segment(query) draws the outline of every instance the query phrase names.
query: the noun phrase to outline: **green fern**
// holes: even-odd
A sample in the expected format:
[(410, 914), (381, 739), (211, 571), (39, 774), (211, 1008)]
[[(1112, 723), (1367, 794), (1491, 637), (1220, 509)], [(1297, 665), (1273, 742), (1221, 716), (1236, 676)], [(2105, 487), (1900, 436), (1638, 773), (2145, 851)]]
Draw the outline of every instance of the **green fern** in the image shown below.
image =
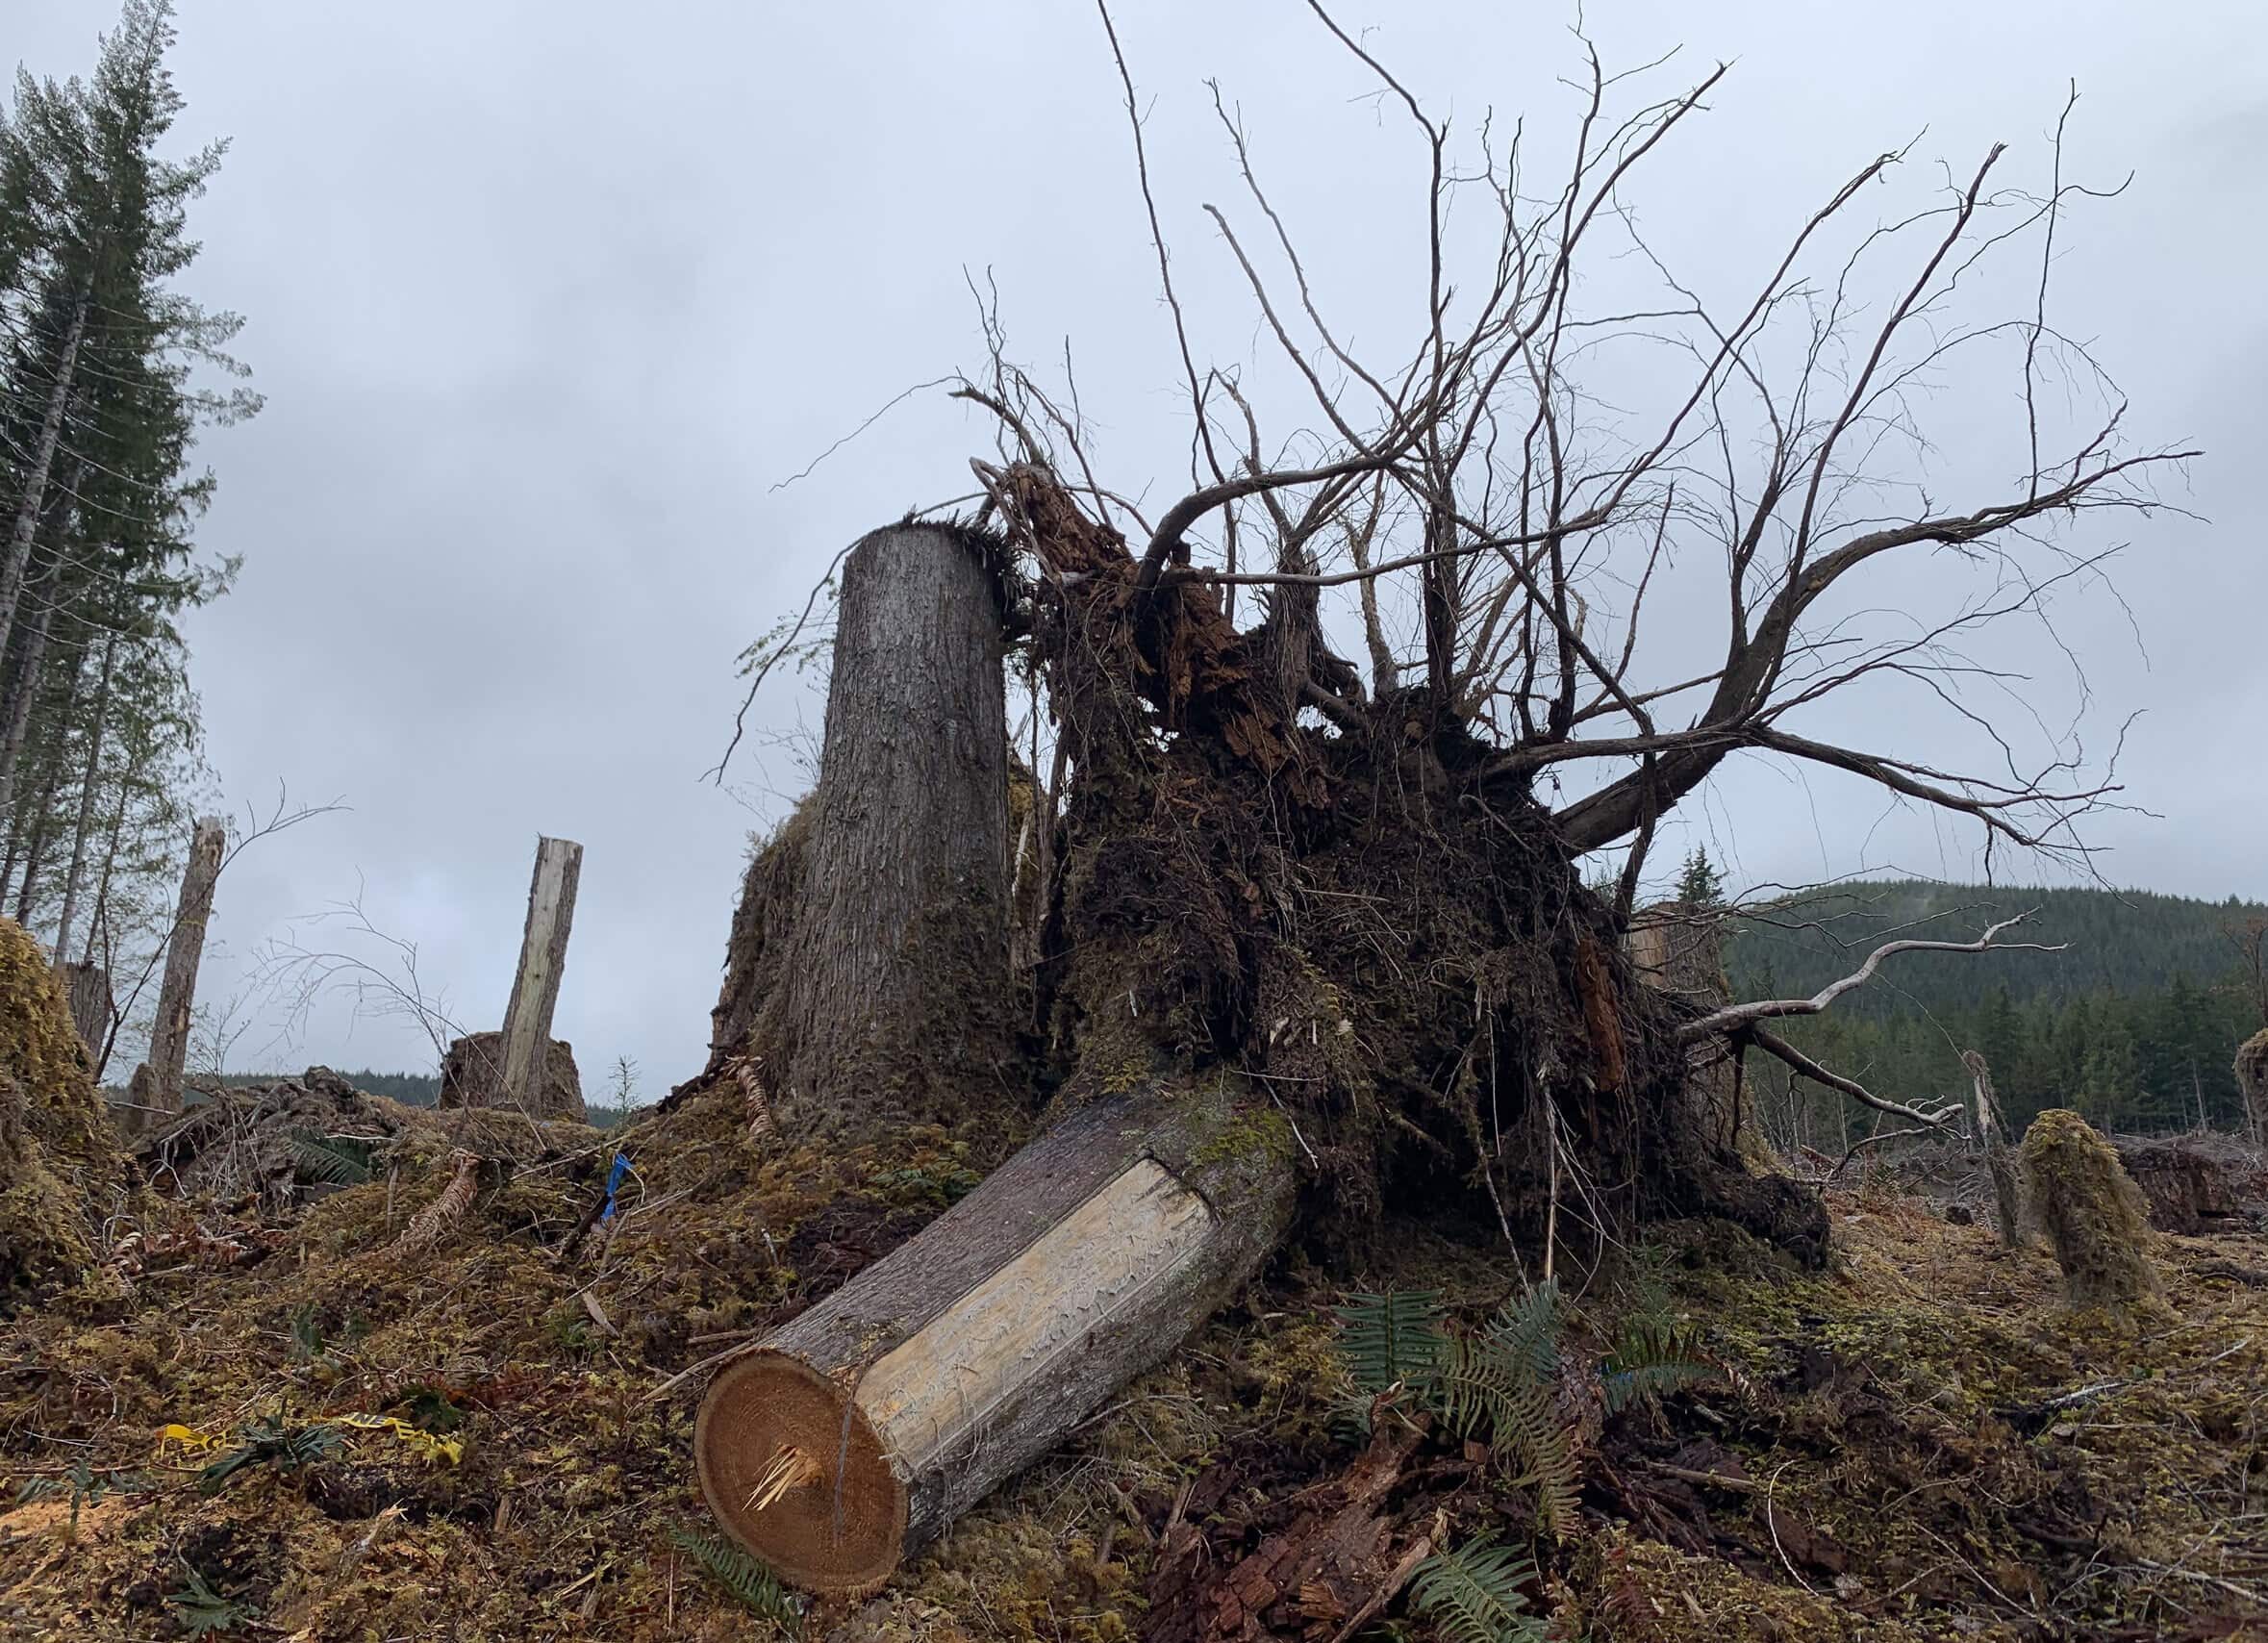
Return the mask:
[(1601, 1391), (1608, 1414), (1618, 1413), (1643, 1399), (1714, 1378), (1716, 1367), (1701, 1356), (1692, 1329), (1666, 1315), (1641, 1313), (1625, 1318), (1617, 1330), (1612, 1352), (1600, 1367)]
[(1550, 1279), (1501, 1307), (1487, 1328), (1487, 1338), (1525, 1366), (1531, 1380), (1550, 1381), (1558, 1373), (1561, 1326), (1560, 1294), (1555, 1277)]
[(212, 1633), (232, 1631), (254, 1617), (257, 1611), (251, 1606), (223, 1597), (185, 1558), (181, 1561), (188, 1582), (182, 1589), (164, 1594), (164, 1602), (175, 1611), (175, 1618), (187, 1638), (197, 1639)]
[(311, 1130), (293, 1131), (289, 1138), (298, 1173), (315, 1182), (338, 1185), (358, 1185), (371, 1180), (373, 1172), (373, 1143), (347, 1137), (332, 1137)]
[(1544, 1620), (1531, 1612), (1523, 1587), (1537, 1577), (1534, 1563), (1512, 1548), (1481, 1538), (1421, 1562), (1411, 1580), (1412, 1610), (1433, 1621), (1449, 1643), (1543, 1643), (1547, 1635)]
[(336, 1426), (320, 1422), (290, 1429), (271, 1418), (247, 1427), (239, 1434), (239, 1447), (206, 1466), (197, 1479), (200, 1493), (214, 1494), (238, 1472), (251, 1465), (265, 1463), (286, 1471), (298, 1470), (333, 1455), (345, 1446), (346, 1434)]
[(1520, 1468), (1514, 1480), (1534, 1490), (1539, 1527), (1551, 1535), (1565, 1534), (1576, 1522), (1579, 1468), (1569, 1431), (1557, 1409), (1555, 1379), (1536, 1378), (1531, 1359), (1486, 1336), (1459, 1343), (1450, 1371), (1444, 1377), (1441, 1405), (1445, 1420), (1462, 1436), (1482, 1436)]
[(695, 1534), (681, 1530), (672, 1533), (672, 1541), (697, 1562), (730, 1596), (754, 1614), (772, 1623), (790, 1637), (798, 1635), (802, 1617), (794, 1600), (769, 1568), (747, 1553), (713, 1535)]
[(1517, 1480), (1534, 1488), (1539, 1525), (1550, 1534), (1565, 1533), (1576, 1521), (1579, 1467), (1556, 1403), (1561, 1321), (1557, 1287), (1550, 1282), (1506, 1304), (1478, 1335), (1452, 1335), (1445, 1328), (1438, 1291), (1351, 1296), (1341, 1310), (1341, 1352), (1358, 1388), (1371, 1393), (1402, 1383), (1460, 1437), (1485, 1439), (1519, 1467)]
[(1451, 1344), (1444, 1327), (1440, 1290), (1349, 1294), (1336, 1312), (1341, 1327), (1339, 1353), (1358, 1390), (1372, 1395), (1400, 1384), (1415, 1389), (1431, 1388), (1449, 1360)]

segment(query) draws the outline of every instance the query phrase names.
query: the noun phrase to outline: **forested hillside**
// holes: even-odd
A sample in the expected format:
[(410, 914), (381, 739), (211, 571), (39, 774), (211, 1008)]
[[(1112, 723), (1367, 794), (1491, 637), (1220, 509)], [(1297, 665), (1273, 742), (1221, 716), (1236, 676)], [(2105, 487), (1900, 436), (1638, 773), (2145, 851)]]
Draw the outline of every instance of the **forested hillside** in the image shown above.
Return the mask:
[[(1788, 900), (1735, 923), (1726, 960), (1736, 997), (1804, 996), (1856, 968), (1877, 945), (1903, 936), (1972, 941), (1990, 923), (2030, 911), (2031, 917), (2001, 939), (2058, 946), (2064, 950), (1900, 954), (1866, 987), (1842, 997), (1826, 1015), (1790, 1024), (1790, 1035), (1822, 1060), (1902, 1100), (1948, 1100), (1968, 1088), (1958, 1054), (1972, 1048), (1985, 1054), (2009, 1119), (2020, 1125), (2043, 1106), (2071, 1105), (2107, 1126), (2147, 1129), (2241, 1123), (2241, 1106), (2230, 1065), (2236, 1046), (2268, 1019), (2257, 957), (2268, 907), (2233, 898), (2213, 902), (2142, 892), (1968, 886), (1875, 880)], [(1838, 1138), (1849, 1119), (1844, 1104), (1775, 1067), (1751, 1066), (1763, 1084), (1765, 1120), (1779, 1140), (1816, 1139), (1823, 1124)]]
[[(440, 1080), (437, 1074), (402, 1072), (386, 1073), (365, 1069), (357, 1071), (340, 1070), (340, 1074), (358, 1090), (390, 1098), (414, 1106), (429, 1107), (435, 1104), (439, 1094)], [(230, 1086), (246, 1087), (267, 1085), (298, 1074), (278, 1072), (230, 1074), (219, 1081)]]

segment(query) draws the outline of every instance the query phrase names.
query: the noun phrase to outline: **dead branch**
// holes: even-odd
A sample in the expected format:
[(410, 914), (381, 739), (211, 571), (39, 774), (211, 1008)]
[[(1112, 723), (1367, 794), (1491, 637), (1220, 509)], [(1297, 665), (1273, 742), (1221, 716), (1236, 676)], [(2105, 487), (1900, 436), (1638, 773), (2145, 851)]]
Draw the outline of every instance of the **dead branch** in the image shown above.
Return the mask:
[(1830, 1071), (1760, 1025), (1751, 1024), (1743, 1034), (1744, 1042), (1773, 1055), (1802, 1075), (1845, 1095), (1877, 1111), (1936, 1129), (1943, 1126), (1960, 1115), (1962, 1105), (1957, 1100), (1930, 1114), (1877, 1096), (1852, 1079)]
[(1885, 960), (1902, 953), (1919, 951), (1976, 953), (1996, 950), (2062, 951), (2068, 944), (2004, 943), (1996, 940), (2001, 932), (2028, 920), (2036, 908), (1991, 924), (1977, 941), (1964, 943), (1908, 938), (1885, 943), (1871, 953), (1858, 970), (1832, 982), (1809, 998), (1751, 1001), (1728, 1006), (1680, 1025), (1678, 1039), (1686, 1044), (1714, 1033), (1736, 1033), (1766, 1020), (1822, 1013), (1843, 995), (1870, 981)]

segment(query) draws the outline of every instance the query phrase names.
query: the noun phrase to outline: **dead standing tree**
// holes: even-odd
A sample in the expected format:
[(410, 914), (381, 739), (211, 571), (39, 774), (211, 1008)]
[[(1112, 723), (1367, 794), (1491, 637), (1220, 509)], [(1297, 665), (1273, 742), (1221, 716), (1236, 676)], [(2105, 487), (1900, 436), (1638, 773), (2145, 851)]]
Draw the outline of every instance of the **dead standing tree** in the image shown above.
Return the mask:
[[(815, 1585), (863, 1585), (1189, 1331), (1278, 1239), (1299, 1182), (1305, 1228), (1325, 1251), (1354, 1243), (1394, 1204), (1495, 1228), (1520, 1251), (1547, 1226), (1590, 1238), (1645, 1213), (1717, 1213), (1814, 1259), (1826, 1233), (1816, 1199), (1750, 1166), (1686, 1099), (1690, 1049), (1712, 1034), (1779, 1056), (1871, 1105), (1934, 1123), (1804, 1060), (1763, 1024), (1814, 999), (1697, 1010), (1640, 983), (1621, 945), (1656, 824), (1735, 753), (1759, 751), (1846, 772), (1978, 823), (1990, 843), (2084, 855), (2074, 824), (2116, 790), (2058, 747), (2029, 772), (1960, 773), (1904, 752), (1853, 748), (1798, 728), (1813, 703), (1865, 682), (1903, 681), (1963, 711), (1961, 642), (2096, 562), (2053, 531), (2092, 510), (2149, 511), (2148, 474), (2183, 453), (2125, 452), (2115, 406), (2052, 461), (2032, 390), (2043, 349), (2084, 376), (2079, 353), (2036, 318), (1954, 329), (1943, 311), (1956, 281), (2025, 224), (2047, 231), (2066, 198), (1989, 194), (1999, 148), (1944, 202), (1828, 244), (1857, 196), (1900, 157), (1877, 158), (1802, 222), (1745, 304), (1719, 313), (1661, 271), (1668, 296), (1636, 318), (1584, 310), (1577, 269), (1643, 246), (1621, 201), (1637, 166), (1696, 111), (1722, 72), (1616, 122), (1595, 60), (1566, 180), (1539, 205), (1512, 155), (1457, 170), (1446, 127), (1320, 9), (1317, 13), (1423, 138), (1428, 180), (1424, 304), (1399, 362), (1359, 360), (1324, 320), (1294, 244), (1229, 131), (1285, 272), (1273, 284), (1222, 213), (1213, 214), (1308, 413), (1289, 445), (1270, 447), (1246, 383), (1196, 367), (1142, 162), (1138, 167), (1197, 431), (1195, 486), (1153, 522), (1096, 483), (1081, 422), (1002, 358), (960, 389), (1003, 429), (973, 524), (920, 532), (928, 551), (870, 552), (846, 586), (819, 792), (750, 867), (717, 1019), (717, 1072), (777, 1056), (830, 1075), (790, 1074), (795, 1126), (838, 1133), (930, 1115), (1006, 1125), (1049, 1091), (1041, 1138), (950, 1213), (719, 1378), (696, 1443), (712, 1504), (740, 1537)], [(913, 1073), (942, 999), (979, 1026), (1004, 914), (935, 863), (922, 814), (998, 816), (999, 766), (974, 763), (985, 789), (896, 783), (862, 751), (905, 726), (969, 722), (978, 745), (1005, 744), (996, 708), (960, 709), (970, 676), (934, 673), (926, 702), (874, 692), (870, 606), (911, 608), (922, 580), (974, 560), (1000, 588), (1051, 722), (1062, 775), (1034, 801), (1050, 869), (1035, 987), (1044, 1041), (982, 1077), (965, 1058), (943, 1091)], [(1929, 506), (1881, 473), (1887, 450), (1921, 440), (1905, 392), (1954, 350), (2012, 336), (2023, 351), (2028, 467), (1999, 493), (1957, 511)], [(1935, 552), (2002, 573), (1988, 593), (1914, 633), (1871, 638), (1850, 616), (1860, 583)], [(1721, 565), (1722, 659), (1649, 680), (1641, 618), (1677, 555)], [(1578, 373), (1618, 334), (1691, 361), (1651, 424), (1609, 417)], [(1146, 1284), (1056, 1231), (1080, 1225), (1157, 1173)], [(847, 823), (897, 842), (916, 868), (893, 919), (851, 921), (876, 855), (826, 833)], [(915, 963), (877, 984), (910, 941), (905, 909), (951, 909), (952, 938), (988, 956), (961, 976)], [(1493, 202), (1494, 236), (1462, 287), (1451, 278), (1450, 201), (1476, 190)], [(1331, 651), (1323, 599), (1353, 594), (1372, 678)], [(812, 1013), (802, 978), (840, 931), (844, 1008)], [(1623, 854), (1614, 895), (1587, 890), (1577, 861), (1608, 848)], [(1861, 326), (1870, 271), (1911, 247)], [(1261, 619), (1237, 626), (1233, 594), (1261, 590)], [(861, 574), (906, 577), (905, 594), (860, 588)], [(935, 654), (935, 635), (904, 634), (907, 658)]]
[(165, 965), (146, 1064), (137, 1070), (130, 1089), (139, 1104), (166, 1113), (179, 1112), (182, 1100), (182, 1080), (191, 1026), (195, 989), (216, 884), (223, 866), (227, 843), (225, 822), (218, 817), (205, 817), (196, 822), (172, 928), (167, 942)]

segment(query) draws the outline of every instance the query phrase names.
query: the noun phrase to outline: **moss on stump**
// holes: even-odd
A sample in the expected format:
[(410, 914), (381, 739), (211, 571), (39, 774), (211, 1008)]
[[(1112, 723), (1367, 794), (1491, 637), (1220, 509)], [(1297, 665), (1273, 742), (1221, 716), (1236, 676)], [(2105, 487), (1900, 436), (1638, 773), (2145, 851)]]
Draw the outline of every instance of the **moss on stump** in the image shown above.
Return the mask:
[(2067, 1301), (2071, 1306), (2125, 1309), (2156, 1302), (2163, 1289), (2149, 1253), (2151, 1234), (2145, 1195), (2128, 1175), (2113, 1145), (2078, 1114), (2067, 1109), (2050, 1109), (2037, 1115), (2021, 1147), (2031, 1216), (2049, 1239), (2064, 1275)]
[(106, 1114), (71, 1017), (65, 990), (34, 939), (16, 923), (0, 917), (0, 1314), (6, 1314), (45, 1290), (76, 1279), (94, 1260), (93, 1232), (123, 1192), (126, 1173), (122, 1150)]

